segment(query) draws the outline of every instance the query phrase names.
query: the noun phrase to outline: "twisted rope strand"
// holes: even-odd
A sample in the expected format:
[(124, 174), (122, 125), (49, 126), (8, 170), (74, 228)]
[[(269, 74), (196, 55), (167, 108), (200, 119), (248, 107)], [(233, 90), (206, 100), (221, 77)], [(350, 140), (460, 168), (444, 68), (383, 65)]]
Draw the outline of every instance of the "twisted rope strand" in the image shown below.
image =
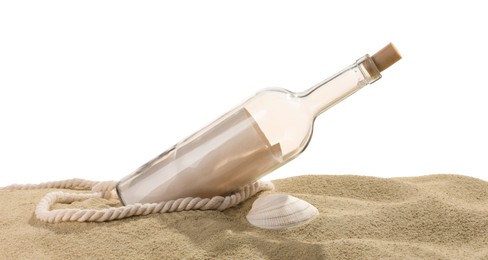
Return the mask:
[(57, 203), (71, 203), (75, 201), (80, 201), (93, 198), (103, 198), (107, 199), (117, 197), (115, 190), (116, 182), (112, 181), (102, 182), (98, 182), (80, 179), (70, 179), (61, 181), (49, 182), (38, 184), (16, 185), (12, 185), (2, 188), (9, 190), (41, 189), (46, 188), (78, 189), (91, 190), (95, 193), (85, 194), (77, 194), (58, 191), (49, 193), (40, 200), (35, 210), (35, 214), (38, 219), (50, 223), (55, 223), (71, 221), (84, 222), (102, 222), (122, 219), (134, 216), (138, 216), (159, 213), (166, 213), (193, 210), (217, 210), (221, 211), (234, 206), (246, 200), (260, 191), (273, 190), (274, 186), (271, 182), (261, 181), (257, 181), (244, 187), (232, 194), (227, 196), (217, 196), (210, 198), (189, 197), (157, 203), (150, 203), (142, 204), (138, 203), (119, 207), (113, 207), (106, 209), (59, 209), (51, 210), (52, 206)]
[(58, 181), (46, 182), (41, 183), (37, 184), (15, 184), (1, 188), (7, 190), (19, 190), (40, 189), (48, 189), (52, 188), (59, 189), (71, 189), (90, 190), (94, 186), (99, 183), (99, 182), (82, 179), (74, 178), (75, 179), (70, 179)]

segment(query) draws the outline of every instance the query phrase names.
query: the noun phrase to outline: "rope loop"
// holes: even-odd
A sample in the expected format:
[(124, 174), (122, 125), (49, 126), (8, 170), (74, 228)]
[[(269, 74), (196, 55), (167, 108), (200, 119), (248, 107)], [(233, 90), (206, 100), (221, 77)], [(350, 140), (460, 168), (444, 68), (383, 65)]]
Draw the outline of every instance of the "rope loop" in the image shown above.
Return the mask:
[(158, 213), (165, 213), (195, 210), (215, 210), (222, 211), (228, 208), (233, 207), (246, 200), (257, 193), (263, 191), (273, 190), (274, 186), (271, 182), (259, 180), (242, 188), (234, 193), (227, 196), (216, 196), (209, 198), (190, 197), (156, 203), (150, 203), (142, 204), (138, 203), (119, 207), (113, 207), (105, 209), (50, 209), (55, 203), (71, 203), (77, 201), (81, 201), (93, 198), (105, 198), (103, 199), (118, 198), (115, 191), (116, 181), (110, 181), (99, 182), (81, 179), (70, 179), (59, 181), (21, 185), (14, 184), (0, 189), (9, 190), (50, 189), (90, 190), (94, 193), (68, 193), (60, 191), (50, 192), (42, 198), (36, 207), (35, 212), (37, 219), (48, 223), (71, 222), (103, 222), (122, 219), (135, 216), (140, 216)]

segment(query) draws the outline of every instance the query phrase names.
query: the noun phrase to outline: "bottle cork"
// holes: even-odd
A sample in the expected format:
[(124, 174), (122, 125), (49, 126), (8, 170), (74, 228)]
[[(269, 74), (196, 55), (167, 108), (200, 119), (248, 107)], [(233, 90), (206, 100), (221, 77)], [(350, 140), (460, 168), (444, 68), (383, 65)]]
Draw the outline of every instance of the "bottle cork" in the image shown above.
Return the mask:
[(372, 56), (372, 59), (376, 66), (379, 71), (381, 72), (383, 71), (396, 62), (401, 59), (401, 56), (395, 47), (392, 43), (389, 43), (389, 44), (379, 51)]

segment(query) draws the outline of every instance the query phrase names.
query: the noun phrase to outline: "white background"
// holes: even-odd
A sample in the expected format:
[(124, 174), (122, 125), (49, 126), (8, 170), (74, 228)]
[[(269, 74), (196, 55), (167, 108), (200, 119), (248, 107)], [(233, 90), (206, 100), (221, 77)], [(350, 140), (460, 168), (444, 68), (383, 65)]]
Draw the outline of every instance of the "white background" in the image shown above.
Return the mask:
[(312, 142), (303, 154), (268, 177), (275, 178), (304, 174), (354, 174), (387, 177), (450, 173), (467, 175), (488, 180), (488, 141), (487, 30), (488, 18), (483, 1), (294, 1), (172, 1), (62, 1), (0, 1), (0, 186), (15, 183), (33, 183), (77, 177), (96, 180), (117, 180), (243, 101), (262, 88), (278, 86), (299, 92), (330, 76), (367, 53), (372, 54), (392, 41), (403, 55), (403, 59), (383, 73), (383, 78), (324, 113), (316, 120)]

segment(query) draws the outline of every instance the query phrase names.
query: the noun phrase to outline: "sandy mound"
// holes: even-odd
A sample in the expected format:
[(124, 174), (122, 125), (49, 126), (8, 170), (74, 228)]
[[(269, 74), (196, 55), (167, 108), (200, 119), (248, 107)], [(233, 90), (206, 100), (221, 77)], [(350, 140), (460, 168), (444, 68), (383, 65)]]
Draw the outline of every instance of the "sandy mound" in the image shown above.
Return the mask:
[[(8, 191), (0, 190), (1, 209), (0, 214), (0, 259), (56, 259), (79, 258), (114, 259), (126, 258), (135, 259), (187, 258), (192, 259), (223, 258), (228, 259), (312, 259), (421, 258), (444, 259), (488, 258), (488, 183), (477, 179), (455, 175), (435, 175), (422, 177), (386, 179), (356, 176), (303, 176), (274, 181), (276, 191), (260, 193), (258, 197), (270, 193), (286, 193), (305, 200), (317, 207), (321, 214), (306, 225), (281, 231), (255, 229), (244, 218), (256, 197), (234, 208), (223, 211), (197, 211), (150, 215), (105, 223), (73, 223), (47, 224), (36, 220), (33, 214), (36, 204), (49, 190)], [(116, 200), (92, 199), (72, 205), (56, 205), (56, 207), (102, 208), (118, 205)]]

